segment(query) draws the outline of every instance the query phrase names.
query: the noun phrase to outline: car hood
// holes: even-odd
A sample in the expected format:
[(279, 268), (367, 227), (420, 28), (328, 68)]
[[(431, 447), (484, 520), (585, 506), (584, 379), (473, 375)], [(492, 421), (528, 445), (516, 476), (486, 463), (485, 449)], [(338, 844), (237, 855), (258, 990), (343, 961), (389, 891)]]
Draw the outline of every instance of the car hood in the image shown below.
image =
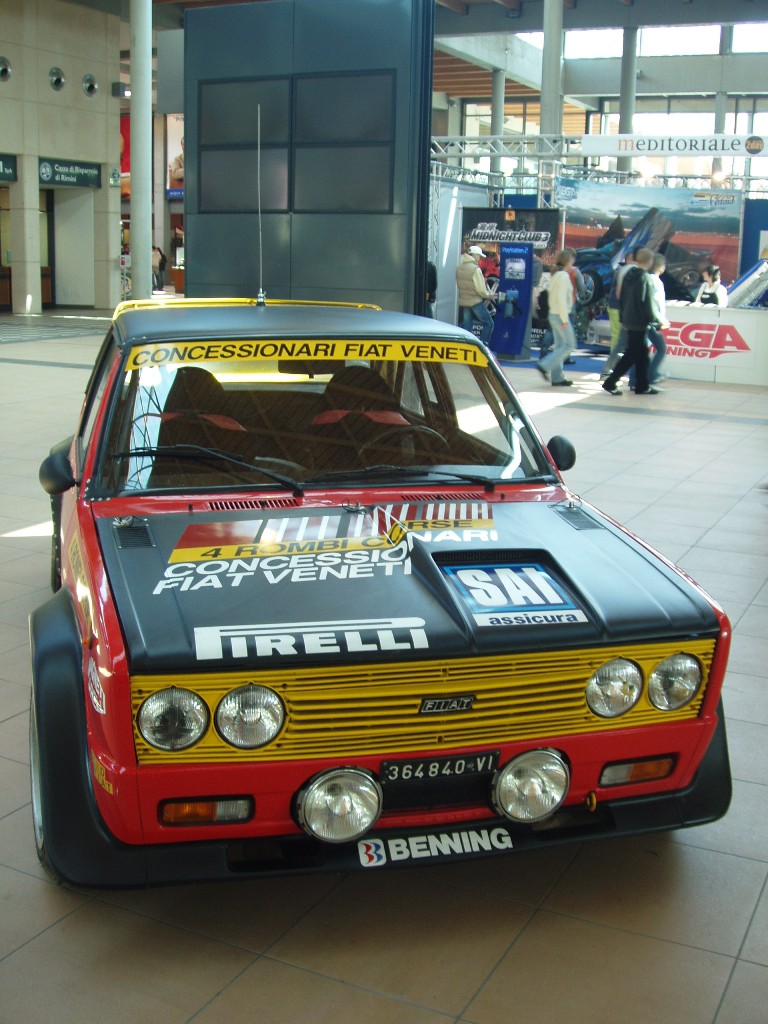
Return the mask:
[(713, 606), (686, 577), (588, 505), (548, 501), (404, 502), (388, 505), (299, 508), (275, 511), (162, 513), (126, 518), (98, 517), (97, 530), (133, 673), (256, 669), (268, 666), (433, 658), (715, 634), (719, 626)]

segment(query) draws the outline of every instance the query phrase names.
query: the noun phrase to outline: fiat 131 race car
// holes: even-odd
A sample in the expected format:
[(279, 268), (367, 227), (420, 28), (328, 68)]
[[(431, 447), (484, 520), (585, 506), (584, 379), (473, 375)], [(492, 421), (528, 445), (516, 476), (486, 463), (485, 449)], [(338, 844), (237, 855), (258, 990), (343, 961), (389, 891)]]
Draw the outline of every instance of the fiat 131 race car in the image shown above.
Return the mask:
[(682, 572), (565, 487), (560, 473), (574, 465), (574, 449), (562, 436), (544, 445), (489, 351), (473, 336), (443, 322), (359, 306), (203, 299), (120, 304), (91, 375), (75, 435), (53, 448), (39, 472), (53, 511), (52, 598), (31, 615), (33, 682), (31, 721), (32, 808), (38, 856), (54, 876), (82, 885), (128, 886), (292, 872), (426, 864), (709, 822), (727, 811), (730, 774), (720, 697), (731, 631), (725, 613)]

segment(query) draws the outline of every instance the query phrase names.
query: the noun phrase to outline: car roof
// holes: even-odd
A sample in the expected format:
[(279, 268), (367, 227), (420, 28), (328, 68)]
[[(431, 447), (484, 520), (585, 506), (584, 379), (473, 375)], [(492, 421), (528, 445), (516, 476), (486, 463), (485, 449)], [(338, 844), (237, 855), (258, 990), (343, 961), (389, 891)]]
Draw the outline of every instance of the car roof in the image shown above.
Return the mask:
[(254, 299), (185, 299), (165, 301), (142, 300), (120, 303), (112, 318), (120, 346), (149, 341), (200, 338), (314, 338), (343, 337), (423, 339), (453, 339), (465, 345), (469, 342), (482, 346), (475, 336), (454, 325), (430, 318), (383, 310), (373, 306), (334, 303), (273, 301), (262, 304)]

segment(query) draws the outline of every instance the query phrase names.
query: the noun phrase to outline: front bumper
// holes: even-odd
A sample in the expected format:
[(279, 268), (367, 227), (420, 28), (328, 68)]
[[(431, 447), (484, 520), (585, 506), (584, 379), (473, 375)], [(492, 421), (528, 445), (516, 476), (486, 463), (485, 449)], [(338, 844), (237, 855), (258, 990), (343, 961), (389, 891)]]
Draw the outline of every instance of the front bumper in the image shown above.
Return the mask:
[(304, 872), (341, 871), (465, 859), (547, 847), (557, 844), (600, 839), (695, 826), (716, 820), (726, 814), (731, 798), (731, 783), (725, 726), (720, 708), (717, 728), (691, 785), (685, 789), (667, 793), (604, 801), (592, 812), (585, 807), (565, 807), (548, 820), (533, 826), (521, 826), (496, 816), (469, 824), (375, 830), (359, 842), (335, 845), (322, 843), (303, 835), (250, 839), (176, 843), (148, 846), (128, 846), (117, 841), (105, 829), (92, 796), (84, 801), (70, 820), (77, 833), (60, 843), (55, 865), (66, 880), (82, 885), (118, 887), (257, 877)]

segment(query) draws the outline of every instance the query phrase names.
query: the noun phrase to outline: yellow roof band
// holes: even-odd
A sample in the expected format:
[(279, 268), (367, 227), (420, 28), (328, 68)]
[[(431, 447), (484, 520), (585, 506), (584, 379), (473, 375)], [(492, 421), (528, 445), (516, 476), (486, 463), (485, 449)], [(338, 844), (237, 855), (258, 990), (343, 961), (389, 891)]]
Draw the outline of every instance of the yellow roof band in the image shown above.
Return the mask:
[[(260, 304), (256, 298), (178, 298), (156, 299), (145, 299), (127, 300), (117, 304), (112, 317), (113, 321), (123, 314), (130, 311), (160, 309), (165, 307), (180, 308), (208, 308), (234, 306), (256, 306)], [(381, 310), (379, 306), (373, 304), (316, 300), (269, 299), (264, 303), (268, 306), (313, 306)]]
[(196, 364), (213, 361), (220, 364), (255, 361), (293, 360), (389, 360), (411, 362), (439, 362), (486, 366), (488, 360), (479, 347), (457, 341), (444, 341), (431, 339), (407, 341), (380, 340), (373, 338), (363, 339), (313, 339), (215, 340), (154, 342), (138, 345), (131, 350), (126, 365), (128, 371), (153, 366)]

